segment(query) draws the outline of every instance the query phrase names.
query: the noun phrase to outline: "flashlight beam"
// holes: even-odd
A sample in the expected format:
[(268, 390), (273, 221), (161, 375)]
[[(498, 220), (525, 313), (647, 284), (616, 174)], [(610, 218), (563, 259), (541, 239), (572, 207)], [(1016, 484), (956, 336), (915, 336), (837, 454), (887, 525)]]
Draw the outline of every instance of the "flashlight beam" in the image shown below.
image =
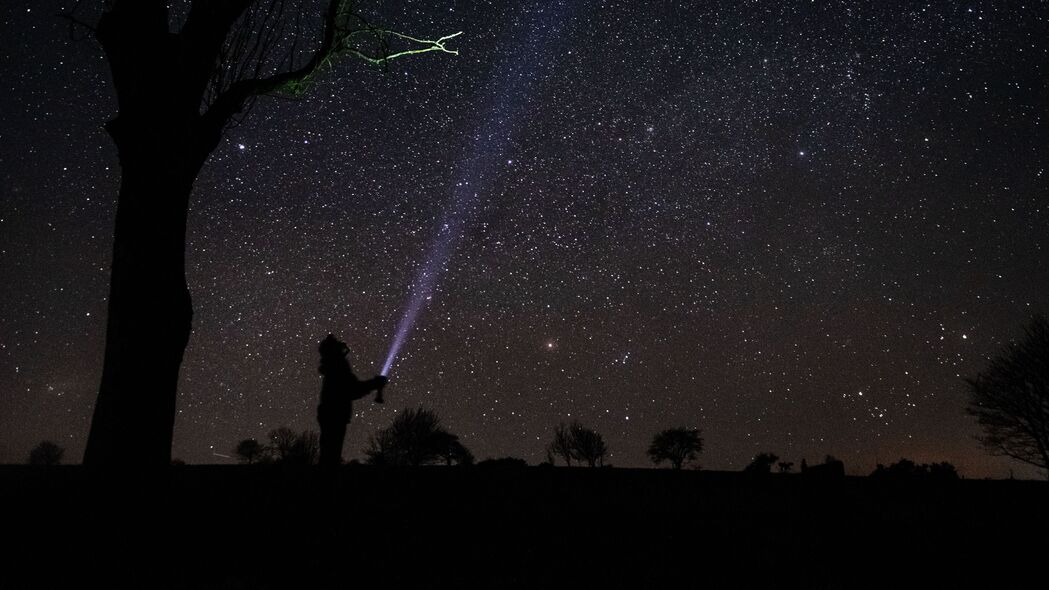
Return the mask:
[[(480, 212), (482, 195), (487, 195), (499, 173), (515, 129), (527, 119), (532, 97), (547, 70), (559, 61), (551, 53), (551, 49), (568, 17), (565, 6), (559, 2), (528, 15), (532, 20), (521, 29), (529, 32), (518, 42), (524, 42), (510, 55), (509, 62), (500, 66), (486, 96), (480, 104), (487, 105), (482, 111), (481, 121), (473, 136), (468, 155), (461, 160), (457, 169), (460, 182), (455, 184), (441, 224), (412, 286), (408, 302), (400, 319), (380, 375), (387, 376), (421, 313), (433, 297), (439, 276), (443, 272), (468, 224)], [(438, 40), (438, 44), (455, 35)]]

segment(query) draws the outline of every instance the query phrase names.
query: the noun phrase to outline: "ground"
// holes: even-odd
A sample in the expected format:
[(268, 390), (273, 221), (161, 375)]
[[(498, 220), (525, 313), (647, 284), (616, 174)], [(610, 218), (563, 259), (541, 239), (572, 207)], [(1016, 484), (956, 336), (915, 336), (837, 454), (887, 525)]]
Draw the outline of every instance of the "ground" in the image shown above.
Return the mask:
[(865, 478), (816, 479), (800, 475), (757, 477), (722, 472), (547, 467), (379, 469), (353, 465), (334, 471), (271, 466), (184, 466), (134, 476), (88, 471), (78, 466), (48, 468), (0, 467), (6, 538), (12, 541), (2, 587), (58, 587), (71, 583), (113, 586), (194, 588), (401, 587), (581, 588), (752, 587), (858, 588), (1017, 586), (1027, 575), (1039, 576), (1045, 555), (1044, 540), (1049, 523), (1049, 482), (1025, 481), (881, 482)]

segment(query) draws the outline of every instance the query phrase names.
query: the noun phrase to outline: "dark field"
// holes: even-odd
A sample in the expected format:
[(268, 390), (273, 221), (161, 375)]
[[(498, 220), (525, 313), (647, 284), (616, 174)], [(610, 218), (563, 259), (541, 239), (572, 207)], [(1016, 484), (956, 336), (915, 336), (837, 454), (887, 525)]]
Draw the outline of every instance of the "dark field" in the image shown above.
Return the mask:
[(821, 480), (799, 475), (754, 478), (735, 473), (656, 470), (561, 468), (430, 468), (391, 471), (353, 465), (327, 475), (315, 468), (183, 466), (155, 474), (118, 479), (78, 467), (0, 467), (4, 515), (5, 563), (0, 588), (94, 586), (215, 588), (384, 587), (688, 587), (766, 587), (847, 588), (902, 587), (1042, 587), (1049, 550), (1049, 483), (1029, 481), (888, 482), (859, 478)]

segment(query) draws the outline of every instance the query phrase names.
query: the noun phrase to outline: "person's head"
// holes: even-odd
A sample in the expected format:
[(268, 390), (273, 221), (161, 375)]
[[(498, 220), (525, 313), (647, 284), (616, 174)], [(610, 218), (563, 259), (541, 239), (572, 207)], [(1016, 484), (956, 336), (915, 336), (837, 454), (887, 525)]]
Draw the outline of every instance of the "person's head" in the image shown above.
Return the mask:
[(319, 370), (322, 374), (327, 373), (329, 368), (338, 365), (344, 365), (348, 368), (349, 362), (347, 357), (349, 350), (347, 345), (330, 334), (320, 343), (318, 349), (321, 356), (321, 360)]
[(318, 349), (322, 357), (337, 356), (345, 356), (348, 354), (349, 350), (347, 345), (329, 333), (325, 339), (321, 341)]

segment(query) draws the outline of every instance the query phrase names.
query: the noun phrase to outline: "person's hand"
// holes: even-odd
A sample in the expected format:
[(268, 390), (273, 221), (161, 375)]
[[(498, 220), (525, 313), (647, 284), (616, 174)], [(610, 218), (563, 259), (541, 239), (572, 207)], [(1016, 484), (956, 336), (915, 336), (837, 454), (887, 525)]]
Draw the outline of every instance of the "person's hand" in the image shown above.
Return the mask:
[(383, 394), (383, 390), (388, 381), (388, 377), (383, 375), (379, 375), (374, 379), (378, 382), (378, 386), (376, 388), (376, 394), (373, 402), (381, 404), (384, 403)]

